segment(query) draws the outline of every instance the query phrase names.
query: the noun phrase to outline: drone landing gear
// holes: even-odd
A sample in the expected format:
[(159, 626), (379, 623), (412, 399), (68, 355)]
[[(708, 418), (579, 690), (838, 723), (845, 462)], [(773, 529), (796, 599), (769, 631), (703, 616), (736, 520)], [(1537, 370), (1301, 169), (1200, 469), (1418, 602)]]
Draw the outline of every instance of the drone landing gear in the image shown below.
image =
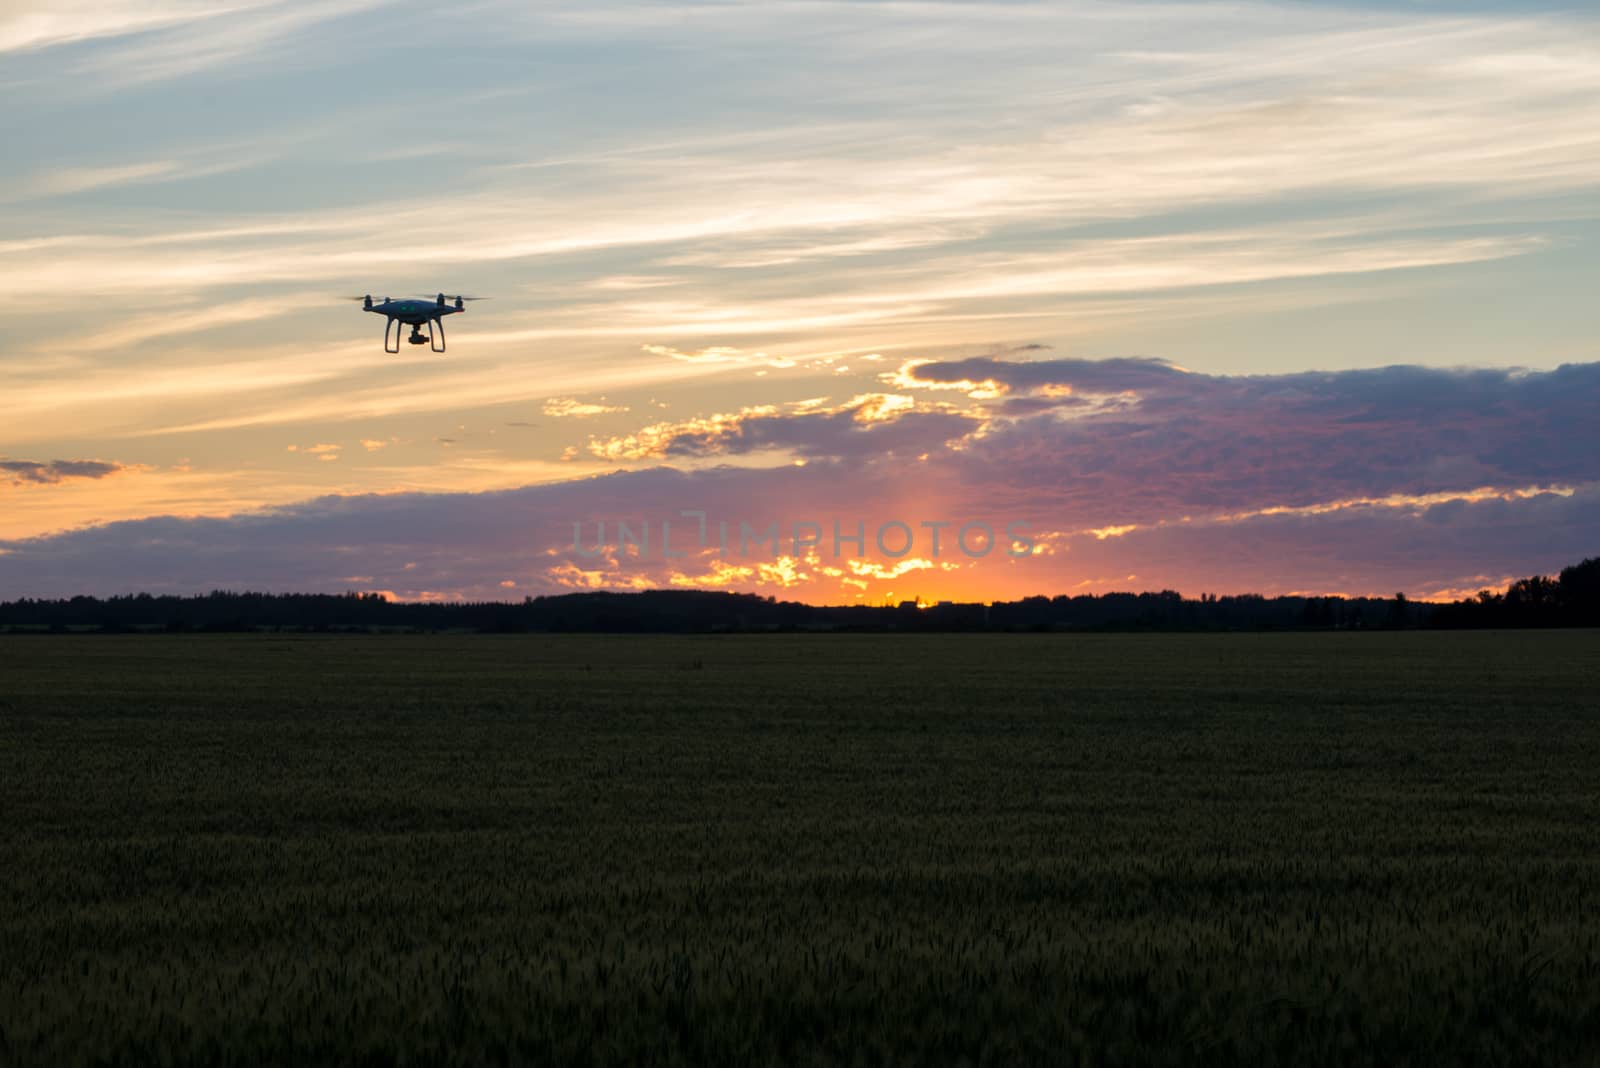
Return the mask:
[[(411, 333), (405, 340), (413, 345), (429, 344), (431, 352), (442, 353), (446, 351), (445, 335), (441, 320), (434, 319), (421, 323), (413, 323)], [(402, 333), (402, 320), (390, 318), (386, 323), (384, 343), (384, 351), (391, 354), (400, 352)], [(392, 326), (393, 341), (391, 346), (390, 336)], [(423, 326), (427, 326), (427, 334), (423, 333)]]

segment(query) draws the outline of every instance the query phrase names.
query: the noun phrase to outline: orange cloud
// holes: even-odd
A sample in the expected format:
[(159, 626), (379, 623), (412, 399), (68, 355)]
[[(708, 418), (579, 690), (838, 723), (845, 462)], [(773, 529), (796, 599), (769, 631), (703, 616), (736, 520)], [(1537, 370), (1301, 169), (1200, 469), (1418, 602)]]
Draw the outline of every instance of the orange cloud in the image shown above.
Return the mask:
[(572, 397), (547, 398), (543, 407), (543, 412), (547, 417), (564, 418), (584, 418), (617, 413), (625, 413), (629, 411), (629, 407), (608, 405), (602, 403), (584, 402)]

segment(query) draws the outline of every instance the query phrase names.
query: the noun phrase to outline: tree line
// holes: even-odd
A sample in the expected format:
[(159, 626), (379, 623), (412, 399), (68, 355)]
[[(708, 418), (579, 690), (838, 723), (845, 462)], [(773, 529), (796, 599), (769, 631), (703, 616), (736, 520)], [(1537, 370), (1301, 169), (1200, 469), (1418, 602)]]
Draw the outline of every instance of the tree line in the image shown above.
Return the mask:
[(579, 593), (525, 598), (522, 602), (393, 602), (375, 593), (309, 594), (216, 591), (200, 596), (141, 595), (0, 601), (0, 629), (11, 631), (207, 631), (306, 630), (520, 632), (683, 632), (802, 630), (1300, 630), (1600, 626), (1600, 557), (1564, 569), (1559, 576), (1536, 576), (1514, 582), (1504, 593), (1486, 592), (1452, 603), (1415, 602), (1401, 594), (1388, 598), (1235, 595), (1186, 598), (1173, 591), (1045, 596), (988, 604), (815, 606), (751, 594), (684, 590)]

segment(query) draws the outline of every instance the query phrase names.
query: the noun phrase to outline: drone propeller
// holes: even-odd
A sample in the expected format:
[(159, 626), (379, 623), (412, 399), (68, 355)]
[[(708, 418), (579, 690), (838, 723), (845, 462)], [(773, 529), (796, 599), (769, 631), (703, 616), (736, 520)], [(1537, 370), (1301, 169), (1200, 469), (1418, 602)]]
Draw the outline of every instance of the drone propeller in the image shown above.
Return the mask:
[[(464, 301), (475, 301), (487, 299), (493, 299), (488, 297), (474, 296), (465, 296), (449, 294), (445, 294), (447, 301), (461, 300)], [(417, 294), (417, 296), (427, 299), (434, 299), (438, 296), (437, 292), (432, 294)]]

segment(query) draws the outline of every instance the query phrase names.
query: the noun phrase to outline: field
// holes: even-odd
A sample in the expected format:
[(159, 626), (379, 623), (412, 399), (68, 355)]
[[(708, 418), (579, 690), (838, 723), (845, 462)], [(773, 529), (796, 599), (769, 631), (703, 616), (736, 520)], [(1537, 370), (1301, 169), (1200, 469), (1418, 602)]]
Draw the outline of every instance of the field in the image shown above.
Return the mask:
[(146, 1063), (1183, 1064), (1382, 1065), (1600, 1063), (1600, 632), (1497, 633), (616, 637), (10, 636), (0, 652), (0, 1064)]

